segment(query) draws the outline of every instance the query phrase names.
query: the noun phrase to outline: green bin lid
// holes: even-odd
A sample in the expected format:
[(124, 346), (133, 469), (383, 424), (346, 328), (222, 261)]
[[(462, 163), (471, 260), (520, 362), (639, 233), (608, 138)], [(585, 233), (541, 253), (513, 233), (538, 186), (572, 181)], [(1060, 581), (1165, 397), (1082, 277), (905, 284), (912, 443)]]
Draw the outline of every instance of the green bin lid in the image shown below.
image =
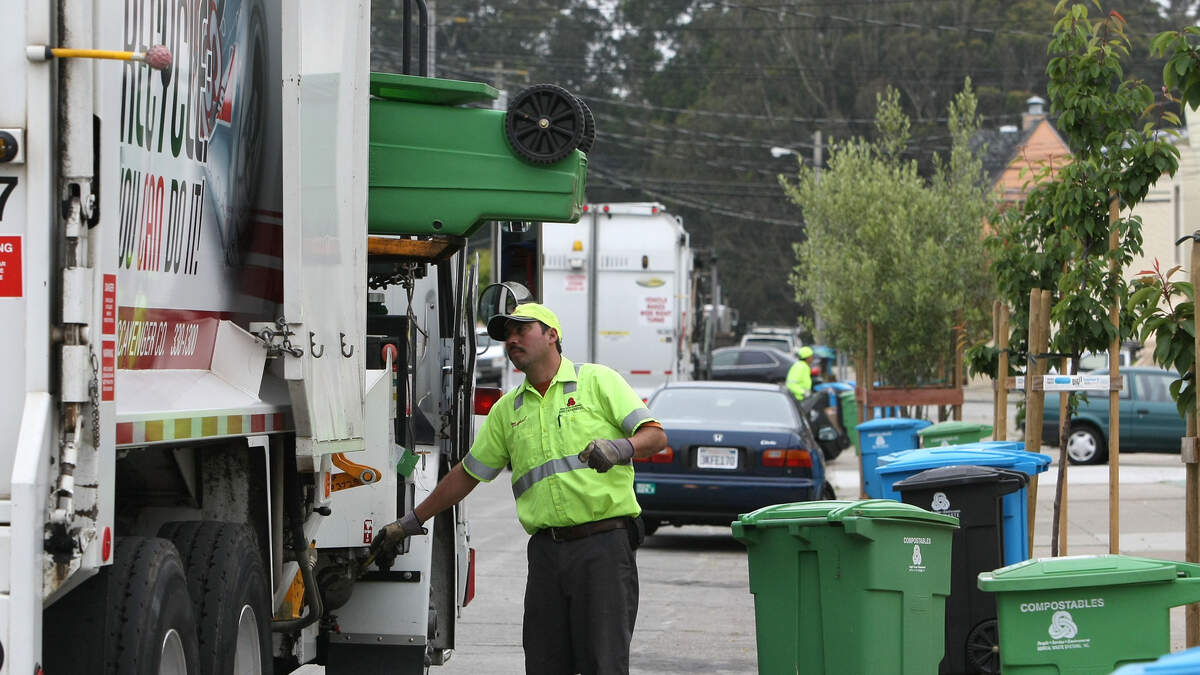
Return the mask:
[(382, 98), (395, 101), (451, 106), (472, 103), (489, 102), (498, 98), (500, 91), (484, 83), (387, 73), (371, 72), (369, 94)]
[(1179, 572), (1176, 562), (1108, 554), (1089, 556), (1074, 556), (1028, 560), (989, 572), (981, 572), (978, 577), (978, 586), (981, 590), (997, 592), (1018, 591), (1033, 591), (1171, 581), (1177, 577)]
[(915, 506), (888, 499), (873, 499), (857, 501), (836, 500), (780, 504), (768, 506), (740, 516), (739, 520), (743, 525), (764, 527), (780, 526), (799, 521), (823, 521), (827, 523), (836, 523), (848, 518), (876, 518), (899, 519), (957, 526), (958, 518), (930, 512)]
[(917, 431), (918, 436), (923, 437), (930, 435), (948, 435), (957, 434), (974, 433), (992, 430), (992, 426), (986, 424), (958, 421), (948, 421), (931, 425)]

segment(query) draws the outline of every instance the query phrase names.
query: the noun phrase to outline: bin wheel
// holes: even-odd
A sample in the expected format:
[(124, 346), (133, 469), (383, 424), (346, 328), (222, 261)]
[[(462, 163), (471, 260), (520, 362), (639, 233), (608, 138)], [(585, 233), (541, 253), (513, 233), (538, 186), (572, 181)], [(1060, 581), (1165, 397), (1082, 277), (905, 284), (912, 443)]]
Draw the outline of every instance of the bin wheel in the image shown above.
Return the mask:
[(520, 91), (509, 106), (505, 118), (506, 138), (516, 153), (533, 164), (549, 164), (562, 160), (583, 143), (585, 134), (586, 118), (579, 100), (563, 88), (552, 84), (538, 84)]
[(596, 137), (596, 127), (594, 115), (587, 104), (581, 98), (577, 97), (576, 98), (580, 105), (584, 115), (584, 129), (583, 136), (577, 148), (584, 154), (588, 154), (593, 147)]
[(989, 619), (975, 626), (968, 635), (966, 641), (966, 655), (968, 664), (973, 668), (975, 673), (996, 674), (1001, 673), (1000, 664), (1000, 654), (997, 623), (996, 619)]

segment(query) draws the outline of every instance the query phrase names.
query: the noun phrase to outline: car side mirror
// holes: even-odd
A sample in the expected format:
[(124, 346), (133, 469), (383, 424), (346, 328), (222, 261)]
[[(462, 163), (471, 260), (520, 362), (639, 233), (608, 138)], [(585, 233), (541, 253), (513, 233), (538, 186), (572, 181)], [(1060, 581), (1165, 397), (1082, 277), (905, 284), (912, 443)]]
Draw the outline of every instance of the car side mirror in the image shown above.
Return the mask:
[(486, 325), (492, 317), (501, 314), (510, 314), (520, 304), (533, 300), (532, 295), (527, 288), (517, 282), (504, 282), (487, 286), (480, 296), (477, 315)]

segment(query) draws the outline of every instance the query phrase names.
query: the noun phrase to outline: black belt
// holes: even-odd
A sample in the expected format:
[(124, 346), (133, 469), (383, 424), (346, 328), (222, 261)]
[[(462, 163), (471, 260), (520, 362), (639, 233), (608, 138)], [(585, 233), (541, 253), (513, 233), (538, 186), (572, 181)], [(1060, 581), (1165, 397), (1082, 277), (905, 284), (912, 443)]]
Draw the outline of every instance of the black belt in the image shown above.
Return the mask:
[(548, 535), (556, 542), (570, 541), (580, 539), (595, 534), (618, 529), (627, 529), (630, 525), (630, 517), (623, 516), (604, 519), (568, 527), (551, 527), (542, 529), (537, 532), (538, 535)]

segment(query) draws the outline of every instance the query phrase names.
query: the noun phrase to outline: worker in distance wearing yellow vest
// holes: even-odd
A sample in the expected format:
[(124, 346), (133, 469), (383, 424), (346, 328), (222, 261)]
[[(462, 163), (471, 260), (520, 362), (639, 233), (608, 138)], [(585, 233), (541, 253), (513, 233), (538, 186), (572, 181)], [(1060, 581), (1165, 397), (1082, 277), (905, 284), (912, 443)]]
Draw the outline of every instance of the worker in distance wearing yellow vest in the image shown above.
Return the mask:
[(814, 351), (809, 346), (802, 346), (797, 351), (798, 361), (791, 366), (787, 374), (786, 385), (797, 400), (801, 401), (811, 393), (812, 389), (811, 362), (814, 356)]
[(504, 342), (510, 361), (527, 376), (522, 385), (504, 395), (490, 410), (467, 457), (441, 480), (429, 497), (398, 521), (385, 527), (373, 546), (395, 546), (405, 538), (425, 532), (420, 525), (464, 498), (480, 481), (493, 481), (510, 462), (518, 520), (530, 535), (523, 635), (527, 674), (628, 674), (629, 651), (637, 610), (639, 593), (635, 551), (643, 536), (633, 484), (632, 457), (648, 458), (667, 446), (666, 433), (620, 374), (600, 364), (574, 364), (561, 355), (562, 326), (553, 312), (540, 304), (528, 303), (488, 321), (488, 335)]

